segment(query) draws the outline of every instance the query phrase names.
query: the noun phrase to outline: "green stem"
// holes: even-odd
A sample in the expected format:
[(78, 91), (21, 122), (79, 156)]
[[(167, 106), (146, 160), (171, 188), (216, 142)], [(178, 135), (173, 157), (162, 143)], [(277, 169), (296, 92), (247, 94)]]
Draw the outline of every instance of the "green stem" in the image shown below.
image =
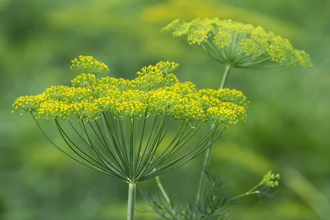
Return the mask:
[(157, 185), (165, 199), (170, 206), (171, 202), (161, 182), (159, 176), (157, 176), (155, 177), (157, 184)]
[[(214, 144), (212, 144), (206, 151), (204, 159), (203, 166), (199, 182), (199, 185), (196, 198), (196, 204), (197, 206), (200, 202), (201, 201), (205, 186), (206, 177), (206, 173), (208, 170), (210, 165), (212, 152), (214, 147)], [(219, 89), (223, 89), (228, 77), (230, 70), (230, 66), (226, 66), (226, 68), (223, 76), (221, 81)], [(215, 125), (213, 124), (212, 123), (211, 130), (213, 129)], [(211, 141), (212, 142), (214, 142), (213, 137)]]
[(257, 190), (261, 184), (258, 184), (258, 185), (252, 188), (252, 189), (245, 193), (239, 195), (233, 198), (233, 200), (234, 200), (247, 196), (255, 194), (259, 194), (261, 192)]
[(226, 66), (226, 68), (223, 76), (221, 81), (220, 88), (218, 89), (223, 89), (228, 77), (230, 70), (230, 66)]
[(168, 204), (170, 209), (171, 207), (172, 211), (171, 209), (172, 213), (172, 217), (175, 217), (176, 215), (176, 213), (174, 209), (173, 210), (171, 205), (171, 201), (166, 192), (160, 180), (159, 176), (157, 176), (155, 177), (157, 184), (157, 185), (166, 201)]
[(127, 220), (134, 220), (135, 218), (135, 210), (136, 194), (136, 183), (129, 182), (128, 195), (128, 201), (127, 216)]

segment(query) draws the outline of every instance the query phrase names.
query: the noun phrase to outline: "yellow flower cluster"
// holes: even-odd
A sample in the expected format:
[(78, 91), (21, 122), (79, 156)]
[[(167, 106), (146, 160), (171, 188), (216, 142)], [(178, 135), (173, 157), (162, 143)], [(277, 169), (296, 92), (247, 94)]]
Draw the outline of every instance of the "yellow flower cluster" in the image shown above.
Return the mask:
[(243, 68), (268, 68), (284, 66), (294, 66), (299, 65), (305, 67), (312, 67), (311, 61), (309, 55), (304, 51), (295, 49), (289, 41), (290, 40), (275, 35), (271, 32), (266, 32), (263, 28), (237, 22), (230, 20), (219, 20), (218, 18), (208, 19), (202, 19), (198, 18), (190, 22), (185, 22), (179, 19), (175, 20), (162, 29), (163, 32), (171, 32), (174, 37), (183, 37), (190, 44), (200, 47), (216, 60), (230, 67)]
[(79, 75), (75, 78), (72, 80), (71, 81), (72, 85), (77, 87), (79, 86), (83, 86), (96, 85), (97, 79), (95, 75), (94, 74), (86, 73)]
[[(162, 62), (158, 62), (155, 66), (158, 70), (164, 73), (169, 73), (178, 68), (179, 64), (178, 64), (174, 62), (165, 61), (167, 62), (160, 61)], [(143, 70), (142, 71), (143, 73)]]
[(86, 73), (99, 74), (105, 73), (105, 74), (109, 72), (108, 66), (105, 64), (94, 59), (93, 56), (82, 56), (80, 55), (78, 59), (76, 58), (70, 62), (72, 62), (72, 64), (70, 68), (73, 70), (82, 70)]
[(89, 74), (83, 73), (72, 80), (72, 87), (62, 86), (53, 86), (40, 95), (19, 97), (13, 105), (14, 110), (31, 112), (35, 119), (39, 120), (44, 119), (70, 121), (79, 121), (86, 122), (98, 120), (102, 114), (111, 115), (114, 119), (118, 120), (130, 117), (137, 119), (154, 115), (160, 115), (172, 117), (173, 119), (200, 122), (204, 123), (209, 122), (215, 122), (226, 125), (235, 125), (240, 119), (244, 121), (246, 117), (245, 111), (247, 107), (246, 97), (239, 91), (226, 89), (218, 90), (207, 89), (197, 90), (194, 84), (190, 82), (182, 83), (170, 72), (178, 67), (178, 64), (167, 62), (160, 62), (153, 66), (144, 67), (138, 74), (137, 78), (131, 80), (119, 79), (108, 77), (97, 78), (94, 74)]
[[(204, 96), (208, 106), (209, 105), (213, 105), (215, 106), (220, 104), (220, 102), (232, 102), (237, 105), (246, 108), (248, 103), (246, 100), (246, 98), (243, 94), (243, 93), (234, 89), (228, 89), (224, 88), (226, 89), (217, 90), (203, 89), (199, 90), (199, 92), (202, 96), (202, 98), (204, 98)], [(212, 102), (210, 103), (207, 102)]]
[(178, 79), (171, 73), (170, 72), (176, 69), (179, 65), (175, 63), (166, 61), (168, 62), (160, 62), (158, 63), (154, 66), (150, 66), (142, 68), (141, 71), (137, 72), (138, 76), (138, 77), (131, 82), (130, 85), (131, 88), (145, 90), (150, 90), (166, 86), (170, 86), (178, 82)]
[[(38, 111), (38, 105), (39, 107), (41, 103), (45, 101), (44, 93), (39, 95), (33, 96), (22, 96), (18, 98), (17, 99), (13, 105), (14, 110), (12, 112), (13, 114), (15, 109), (16, 110), (21, 110), (33, 113), (34, 116), (36, 116), (36, 112)], [(21, 116), (24, 114), (20, 113)]]

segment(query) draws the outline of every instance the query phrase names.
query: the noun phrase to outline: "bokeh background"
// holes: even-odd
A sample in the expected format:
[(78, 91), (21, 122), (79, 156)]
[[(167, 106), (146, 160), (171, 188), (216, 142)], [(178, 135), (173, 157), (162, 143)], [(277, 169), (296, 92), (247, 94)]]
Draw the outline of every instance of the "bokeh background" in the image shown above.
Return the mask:
[[(232, 219), (252, 220), (330, 220), (330, 122), (329, 118), (330, 98), (330, 25), (329, 20), (330, 0), (251, 0), (247, 1), (235, 0), (81, 0), (0, 0), (0, 214), (2, 220), (64, 220), (125, 219), (127, 191), (125, 183), (85, 168), (68, 158), (48, 143), (31, 118), (10, 115), (11, 104), (18, 96), (36, 94), (53, 85), (68, 85), (76, 73), (69, 70), (70, 60), (80, 55), (92, 55), (97, 59), (108, 64), (112, 76), (132, 79), (141, 67), (167, 59), (181, 64), (175, 73), (181, 81), (193, 81), (200, 88), (218, 88), (224, 67), (179, 39), (174, 39), (168, 34), (161, 34), (160, 29), (175, 18), (182, 18), (188, 20), (198, 17), (219, 17), (262, 26), (267, 30), (290, 39), (294, 46), (310, 53), (314, 65), (313, 69), (289, 68), (266, 70), (232, 70), (227, 86), (243, 91), (250, 101), (247, 123), (227, 130), (217, 143), (212, 160), (212, 171), (224, 180), (228, 189), (238, 193), (246, 191), (260, 181), (263, 174), (270, 170), (283, 175), (277, 193), (269, 199), (248, 198), (237, 206), (232, 207)], [(165, 187), (174, 199), (183, 202), (194, 198), (197, 187), (202, 156), (185, 166), (161, 177)], [(140, 184), (142, 188), (153, 193), (158, 193), (153, 179)], [(136, 215), (137, 219), (158, 219), (153, 215), (139, 211)], [(137, 194), (138, 209), (142, 210), (145, 203), (143, 197)], [(52, 138), (60, 139), (55, 132)]]

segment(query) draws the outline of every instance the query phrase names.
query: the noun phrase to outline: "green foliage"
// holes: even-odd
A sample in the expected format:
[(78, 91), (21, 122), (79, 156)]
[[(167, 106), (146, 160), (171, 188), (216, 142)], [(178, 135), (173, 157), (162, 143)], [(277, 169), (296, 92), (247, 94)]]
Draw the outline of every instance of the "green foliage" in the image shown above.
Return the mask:
[(247, 196), (256, 195), (260, 198), (264, 196), (270, 197), (269, 192), (270, 188), (278, 187), (279, 174), (274, 174), (270, 171), (266, 174), (264, 176), (260, 183), (255, 186), (250, 190), (240, 195), (234, 196), (234, 193), (228, 191), (227, 187), (224, 187), (224, 183), (219, 176), (211, 175), (207, 170), (206, 173), (206, 186), (203, 193), (203, 200), (198, 203), (194, 202), (187, 203), (183, 205), (175, 201), (166, 201), (163, 197), (147, 196), (146, 197), (152, 212), (155, 212), (164, 219), (187, 220), (221, 220), (230, 219), (231, 214), (230, 209), (233, 209), (232, 205), (237, 205), (239, 201)]
[(178, 219), (187, 220), (223, 220), (228, 219), (228, 208), (236, 203), (237, 203), (237, 199), (234, 198), (231, 192), (227, 192), (227, 189), (225, 189), (224, 184), (219, 177), (211, 175), (210, 173), (207, 173), (207, 183), (206, 187), (204, 191), (203, 202), (197, 204), (193, 202), (182, 204), (173, 200), (171, 203), (163, 199), (163, 197), (149, 196), (145, 196), (150, 206), (151, 210), (148, 210), (155, 212), (159, 215), (164, 219), (173, 220), (180, 220)]

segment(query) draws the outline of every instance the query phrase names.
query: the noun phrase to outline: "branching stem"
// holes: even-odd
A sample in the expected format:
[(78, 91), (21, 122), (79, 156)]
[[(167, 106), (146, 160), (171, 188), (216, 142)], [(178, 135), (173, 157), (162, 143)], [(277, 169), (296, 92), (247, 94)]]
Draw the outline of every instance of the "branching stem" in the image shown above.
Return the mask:
[[(204, 192), (206, 177), (206, 173), (208, 170), (210, 165), (212, 152), (214, 147), (214, 142), (212, 137), (211, 143), (212, 141), (213, 143), (206, 151), (205, 155), (202, 169), (200, 179), (197, 193), (196, 198), (196, 205), (198, 205), (202, 199), (203, 192)], [(223, 89), (228, 77), (230, 70), (230, 66), (226, 66), (226, 68), (220, 84), (220, 88), (218, 89)], [(212, 131), (215, 125), (215, 124), (212, 124), (211, 129)]]

